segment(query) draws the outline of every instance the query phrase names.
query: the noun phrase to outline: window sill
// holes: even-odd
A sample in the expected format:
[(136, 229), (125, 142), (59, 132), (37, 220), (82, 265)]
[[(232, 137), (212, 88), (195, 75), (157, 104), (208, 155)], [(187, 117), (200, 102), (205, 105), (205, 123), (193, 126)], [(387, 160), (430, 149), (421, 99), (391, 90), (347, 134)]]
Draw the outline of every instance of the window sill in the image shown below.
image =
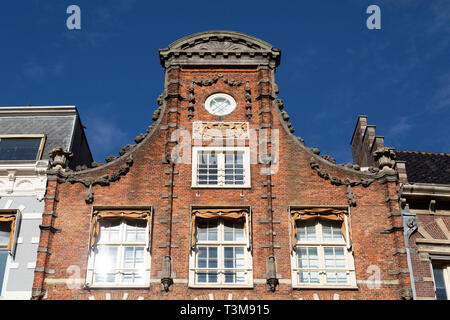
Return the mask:
[(133, 289), (137, 290), (137, 289), (141, 290), (145, 289), (149, 290), (150, 288), (150, 284), (138, 285), (133, 286), (129, 285), (91, 285), (85, 284), (84, 288), (85, 290), (98, 289), (127, 289), (131, 290)]
[(296, 289), (300, 289), (304, 290), (305, 289), (324, 290), (334, 289), (351, 290), (357, 290), (359, 289), (358, 286), (349, 285), (343, 286), (345, 285), (293, 285), (293, 289), (296, 290)]
[(191, 185), (191, 188), (194, 189), (235, 189), (251, 189), (251, 186), (249, 185)]
[(205, 285), (201, 285), (195, 284), (197, 285), (190, 285), (192, 284), (188, 285), (188, 288), (193, 289), (252, 289), (254, 288), (253, 284), (243, 285), (215, 285), (209, 284)]

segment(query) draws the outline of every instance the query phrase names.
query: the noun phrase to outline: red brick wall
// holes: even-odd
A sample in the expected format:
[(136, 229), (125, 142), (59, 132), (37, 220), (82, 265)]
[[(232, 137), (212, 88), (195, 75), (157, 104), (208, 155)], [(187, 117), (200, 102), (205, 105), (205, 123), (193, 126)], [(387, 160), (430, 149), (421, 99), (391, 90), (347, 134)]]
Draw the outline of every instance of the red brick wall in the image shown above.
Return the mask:
[[(37, 267), (45, 266), (48, 272), (36, 272), (35, 287), (44, 287), (47, 299), (87, 299), (91, 296), (103, 300), (109, 292), (113, 299), (121, 299), (126, 292), (129, 299), (140, 297), (147, 299), (208, 299), (211, 292), (215, 298), (227, 298), (230, 293), (234, 299), (312, 299), (315, 293), (321, 299), (333, 299), (334, 294), (339, 294), (341, 299), (398, 299), (398, 289), (410, 287), (409, 274), (391, 272), (407, 267), (405, 254), (393, 255), (393, 249), (404, 247), (402, 232), (380, 233), (383, 229), (389, 229), (402, 224), (398, 217), (388, 218), (388, 213), (399, 210), (396, 202), (387, 202), (386, 198), (396, 195), (397, 186), (395, 182), (380, 183), (376, 181), (368, 187), (358, 186), (352, 188), (357, 206), (351, 209), (351, 224), (357, 280), (366, 280), (372, 275), (366, 272), (370, 265), (379, 266), (382, 280), (391, 280), (393, 284), (382, 284), (379, 289), (369, 289), (365, 283), (358, 284), (358, 290), (323, 290), (313, 289), (293, 290), (291, 284), (281, 283), (275, 293), (269, 292), (264, 284), (255, 284), (253, 289), (191, 289), (182, 283), (175, 283), (171, 292), (161, 292), (159, 284), (153, 282), (148, 290), (116, 290), (83, 289), (71, 290), (60, 280), (69, 278), (68, 267), (75, 265), (81, 268), (80, 278), (85, 278), (88, 255), (90, 217), (92, 206), (109, 205), (151, 205), (154, 210), (154, 224), (152, 238), (151, 278), (156, 279), (161, 268), (162, 257), (170, 252), (166, 244), (170, 239), (169, 224), (161, 220), (170, 217), (170, 198), (162, 198), (172, 190), (164, 184), (170, 180), (170, 175), (165, 173), (172, 165), (162, 163), (162, 157), (175, 143), (166, 143), (172, 131), (184, 127), (191, 132), (193, 121), (217, 121), (216, 117), (206, 112), (202, 105), (209, 95), (216, 92), (226, 92), (236, 99), (238, 106), (234, 112), (222, 119), (226, 121), (248, 121), (253, 129), (264, 123), (279, 131), (279, 168), (277, 173), (271, 176), (273, 197), (272, 202), (274, 221), (274, 235), (266, 234), (271, 229), (271, 224), (260, 223), (269, 216), (269, 199), (260, 197), (271, 191), (264, 184), (268, 177), (259, 173), (264, 164), (251, 164), (252, 189), (191, 189), (191, 164), (175, 164), (173, 195), (173, 220), (171, 241), (174, 246), (170, 251), (173, 258), (177, 279), (188, 279), (189, 261), (189, 229), (190, 207), (196, 205), (251, 206), (253, 226), (253, 267), (255, 279), (263, 279), (267, 257), (274, 251), (278, 268), (277, 272), (285, 281), (291, 278), (288, 205), (347, 205), (346, 187), (332, 185), (329, 180), (322, 179), (310, 166), (310, 160), (313, 156), (321, 167), (343, 181), (347, 178), (359, 180), (364, 174), (328, 163), (301, 146), (293, 135), (284, 128), (273, 100), (269, 95), (273, 94), (273, 71), (263, 69), (187, 69), (179, 70), (175, 68), (168, 71), (168, 96), (161, 122), (154, 134), (136, 147), (132, 153), (134, 162), (129, 172), (108, 186), (93, 186), (94, 200), (92, 205), (84, 202), (89, 189), (79, 183), (49, 181), (47, 195), (54, 195), (57, 188), (59, 201), (46, 200), (46, 210), (54, 211), (58, 217), (46, 216), (44, 223), (52, 223), (60, 232), (42, 231), (40, 247), (50, 247), (52, 254), (39, 253)], [(207, 80), (220, 73), (230, 79), (244, 82), (241, 86), (229, 86), (221, 80), (211, 86), (195, 86), (195, 109), (193, 119), (188, 119), (188, 100), (179, 100), (173, 93), (188, 99), (190, 80)], [(95, 178), (114, 172), (128, 157), (99, 168), (76, 176), (81, 178), (89, 176)], [(252, 99), (252, 118), (247, 120), (245, 112), (245, 81), (250, 83)], [(176, 127), (163, 130), (161, 126), (176, 122)], [(264, 248), (273, 239), (276, 248)], [(258, 113), (263, 108), (270, 108), (271, 113)], [(169, 112), (175, 107), (180, 113)], [(51, 242), (46, 241), (47, 234), (52, 238)], [(260, 100), (254, 100), (261, 94)]]
[[(448, 215), (449, 210), (445, 210), (446, 215), (438, 214), (416, 214), (417, 224), (423, 228), (429, 234), (427, 235), (423, 235), (419, 232), (414, 233), (409, 240), (409, 244), (412, 249), (411, 256), (413, 274), (416, 279), (415, 284), (415, 288), (418, 299), (435, 299), (435, 293), (431, 260), (428, 251), (439, 255), (439, 252), (448, 252), (448, 244), (446, 249), (445, 243), (449, 240), (436, 222), (437, 218), (442, 220), (448, 230), (450, 230), (450, 218)], [(434, 243), (424, 244), (417, 243), (417, 240), (428, 238), (429, 235), (431, 239)], [(438, 245), (439, 242), (443, 243), (445, 245)]]

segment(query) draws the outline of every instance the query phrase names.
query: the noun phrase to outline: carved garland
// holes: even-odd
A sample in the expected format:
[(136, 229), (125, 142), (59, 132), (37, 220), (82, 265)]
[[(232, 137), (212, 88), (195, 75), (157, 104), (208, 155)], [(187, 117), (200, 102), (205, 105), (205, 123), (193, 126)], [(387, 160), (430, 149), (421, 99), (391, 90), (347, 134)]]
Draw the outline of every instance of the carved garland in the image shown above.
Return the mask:
[(337, 186), (344, 185), (346, 186), (346, 191), (348, 203), (349, 205), (354, 207), (357, 204), (352, 191), (351, 187), (361, 185), (364, 187), (367, 187), (376, 180), (374, 179), (370, 179), (352, 180), (347, 178), (343, 181), (336, 177), (331, 177), (327, 171), (323, 169), (321, 169), (315, 159), (311, 156), (310, 163), (311, 168), (317, 172), (318, 176), (326, 180), (330, 180), (330, 183)]
[[(217, 76), (213, 76), (211, 79), (203, 80), (192, 80), (189, 87), (189, 91), (188, 118), (191, 119), (194, 117), (195, 105), (195, 85), (202, 86), (210, 86), (217, 83), (220, 78), (222, 81), (232, 87), (240, 87), (244, 83), (243, 81), (231, 80), (224, 76), (220, 72)], [(247, 118), (250, 119), (252, 116), (251, 108), (252, 110), (251, 95), (251, 91), (249, 81), (246, 81), (245, 90), (245, 96), (246, 106), (245, 104)]]
[(120, 180), (120, 178), (128, 173), (134, 162), (131, 154), (126, 161), (126, 163), (122, 165), (115, 171), (110, 175), (107, 174), (97, 178), (90, 177), (82, 178), (77, 178), (75, 172), (71, 171), (67, 171), (65, 172), (61, 170), (57, 171), (57, 182), (62, 183), (68, 182), (72, 184), (77, 183), (82, 183), (85, 187), (89, 187), (97, 185), (104, 186), (108, 186), (112, 182)]

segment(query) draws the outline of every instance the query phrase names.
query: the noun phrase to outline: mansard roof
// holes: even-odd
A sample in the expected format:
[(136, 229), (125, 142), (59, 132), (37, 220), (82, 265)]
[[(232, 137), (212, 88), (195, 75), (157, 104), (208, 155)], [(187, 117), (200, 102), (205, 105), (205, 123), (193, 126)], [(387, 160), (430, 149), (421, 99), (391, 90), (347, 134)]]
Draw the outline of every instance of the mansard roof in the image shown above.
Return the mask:
[(166, 68), (172, 65), (267, 65), (273, 68), (278, 66), (280, 62), (281, 50), (274, 49), (272, 45), (264, 41), (242, 33), (231, 31), (207, 31), (187, 36), (174, 42), (164, 49), (159, 50), (161, 65)]
[(450, 184), (450, 153), (441, 153), (425, 152), (402, 150), (395, 150), (397, 161), (406, 161), (406, 169), (408, 182), (417, 183), (449, 184)]
[(14, 106), (10, 107), (0, 107), (0, 135), (18, 135), (45, 134), (46, 138), (41, 160), (48, 160), (50, 151), (59, 146), (66, 150), (72, 151), (76, 153), (76, 157), (69, 163), (71, 167), (81, 164), (89, 165), (92, 161), (92, 156), (76, 106)]

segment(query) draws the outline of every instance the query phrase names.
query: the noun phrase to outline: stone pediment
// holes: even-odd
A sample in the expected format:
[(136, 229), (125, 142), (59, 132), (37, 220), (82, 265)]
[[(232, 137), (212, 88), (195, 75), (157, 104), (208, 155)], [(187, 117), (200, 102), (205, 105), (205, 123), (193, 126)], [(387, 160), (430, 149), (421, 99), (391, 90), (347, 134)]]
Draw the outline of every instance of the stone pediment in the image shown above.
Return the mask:
[(204, 51), (219, 52), (223, 51), (226, 52), (233, 51), (237, 52), (242, 51), (254, 51), (258, 48), (253, 48), (249, 46), (237, 43), (227, 40), (222, 41), (216, 40), (212, 40), (204, 43), (195, 44), (194, 46), (186, 48), (185, 50), (190, 52), (195, 51)]
[(209, 31), (191, 35), (174, 42), (168, 46), (168, 48), (159, 50), (161, 63), (166, 68), (172, 65), (267, 65), (273, 68), (279, 65), (281, 52), (279, 49), (274, 49), (269, 43), (248, 35), (236, 32), (228, 31)]

